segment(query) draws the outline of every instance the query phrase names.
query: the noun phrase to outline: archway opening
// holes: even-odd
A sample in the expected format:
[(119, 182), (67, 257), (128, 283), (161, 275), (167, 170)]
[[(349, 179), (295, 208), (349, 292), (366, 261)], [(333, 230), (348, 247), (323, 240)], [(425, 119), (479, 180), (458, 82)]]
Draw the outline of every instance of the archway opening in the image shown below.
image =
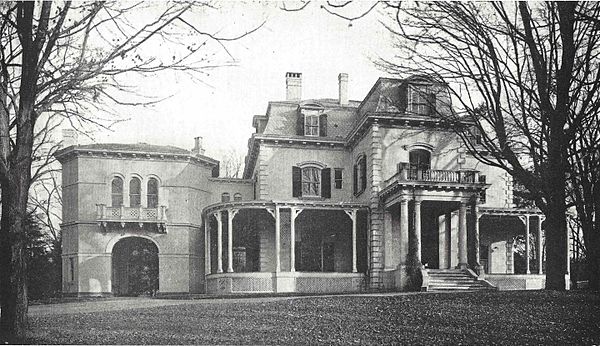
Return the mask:
[(117, 242), (114, 247), (112, 253), (112, 290), (114, 295), (123, 296), (155, 295), (159, 288), (159, 281), (158, 277), (159, 271), (158, 248), (151, 240), (139, 237), (127, 237)]

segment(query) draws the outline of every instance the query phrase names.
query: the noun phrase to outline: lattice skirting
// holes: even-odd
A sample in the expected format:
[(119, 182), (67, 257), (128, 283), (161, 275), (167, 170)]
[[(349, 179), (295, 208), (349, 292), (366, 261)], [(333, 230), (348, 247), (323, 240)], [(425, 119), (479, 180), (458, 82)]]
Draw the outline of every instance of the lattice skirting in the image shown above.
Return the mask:
[(489, 274), (485, 276), (485, 279), (500, 290), (528, 290), (543, 289), (545, 286), (545, 275), (512, 275), (508, 274), (508, 275)]

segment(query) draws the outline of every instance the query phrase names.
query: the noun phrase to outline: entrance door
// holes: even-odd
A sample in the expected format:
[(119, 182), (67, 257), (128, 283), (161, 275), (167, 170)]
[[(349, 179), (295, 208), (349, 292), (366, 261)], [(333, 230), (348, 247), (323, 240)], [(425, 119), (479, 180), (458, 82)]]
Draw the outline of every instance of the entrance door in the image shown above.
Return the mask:
[(112, 290), (114, 295), (125, 296), (152, 295), (159, 289), (158, 270), (158, 249), (154, 243), (148, 239), (137, 237), (128, 237), (117, 242), (114, 247), (112, 253)]

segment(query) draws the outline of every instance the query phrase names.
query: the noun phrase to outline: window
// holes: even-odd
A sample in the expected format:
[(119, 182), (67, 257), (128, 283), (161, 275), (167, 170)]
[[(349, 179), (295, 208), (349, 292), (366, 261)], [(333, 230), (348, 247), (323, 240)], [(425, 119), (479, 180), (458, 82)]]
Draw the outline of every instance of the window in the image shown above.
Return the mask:
[(242, 195), (239, 193), (235, 193), (234, 196), (234, 201), (241, 201), (242, 199)]
[(120, 207), (123, 203), (123, 180), (119, 177), (114, 177), (112, 181), (111, 188), (111, 193), (112, 207)]
[[(485, 189), (481, 191), (479, 195), (479, 202), (483, 204), (487, 203), (486, 202), (486, 191)], [(486, 175), (479, 175), (479, 183), (486, 183)]]
[(323, 109), (302, 109), (298, 112), (297, 125), (297, 135), (302, 136), (323, 137), (327, 137), (327, 114), (323, 114)]
[(321, 180), (321, 170), (315, 167), (307, 167), (302, 169), (302, 196), (320, 196)]
[(420, 115), (430, 115), (435, 112), (436, 94), (431, 91), (429, 87), (425, 86), (411, 86), (409, 94), (409, 108), (410, 112)]
[(327, 168), (322, 169), (322, 168), (315, 166), (310, 166), (298, 167), (294, 166), (292, 174), (293, 190), (293, 197), (318, 197), (331, 198), (331, 169)]
[(141, 182), (139, 178), (135, 177), (130, 180), (129, 193), (130, 203), (130, 207), (139, 207), (141, 204)]
[(305, 115), (305, 131), (304, 131), (306, 136), (319, 136), (319, 116), (317, 115)]
[(343, 169), (341, 168), (335, 168), (334, 171), (334, 184), (336, 189), (342, 189), (343, 185)]
[(221, 202), (229, 202), (230, 200), (230, 194), (228, 193), (222, 193), (221, 198)]
[(353, 192), (357, 195), (363, 192), (366, 188), (367, 179), (366, 176), (366, 157), (363, 153), (357, 160), (354, 166), (353, 175)]
[(409, 156), (410, 168), (412, 170), (430, 170), (430, 152), (426, 150), (422, 149), (417, 149), (409, 152)]
[(157, 208), (158, 206), (158, 180), (154, 178), (150, 178), (148, 181), (147, 186), (147, 207), (150, 208)]

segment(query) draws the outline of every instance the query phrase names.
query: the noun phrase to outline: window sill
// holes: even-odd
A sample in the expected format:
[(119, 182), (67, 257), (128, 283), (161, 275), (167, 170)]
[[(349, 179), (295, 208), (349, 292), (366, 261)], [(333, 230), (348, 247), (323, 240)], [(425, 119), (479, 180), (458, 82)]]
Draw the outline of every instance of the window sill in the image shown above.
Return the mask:
[(356, 197), (360, 196), (366, 189), (362, 189), (362, 190), (355, 192), (354, 195)]
[(303, 200), (323, 200), (327, 199), (327, 198), (320, 196), (299, 196), (298, 199)]

